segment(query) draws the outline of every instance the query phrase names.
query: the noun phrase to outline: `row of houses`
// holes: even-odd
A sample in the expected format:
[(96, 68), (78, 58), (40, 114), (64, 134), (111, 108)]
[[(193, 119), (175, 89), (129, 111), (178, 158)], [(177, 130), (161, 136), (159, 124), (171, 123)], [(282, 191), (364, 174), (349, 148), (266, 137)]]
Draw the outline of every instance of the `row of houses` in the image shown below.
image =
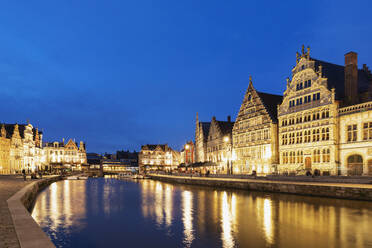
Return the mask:
[(87, 162), (86, 157), (86, 151), (85, 144), (81, 141), (79, 145), (71, 139), (65, 143), (64, 138), (62, 142), (43, 142), (43, 133), (29, 123), (25, 124), (1, 124), (0, 135), (0, 174), (9, 174), (20, 173), (23, 169), (27, 172), (34, 172), (38, 170), (42, 170), (49, 171), (53, 169), (81, 169), (81, 166)]
[[(195, 142), (187, 143), (187, 149), (192, 148), (193, 160), (187, 161), (198, 166), (200, 171), (225, 174), (299, 174), (309, 172), (327, 175), (372, 175), (372, 73), (365, 64), (358, 69), (357, 53), (351, 52), (345, 54), (345, 65), (339, 65), (323, 61), (310, 56), (310, 49), (303, 46), (301, 53), (296, 52), (296, 63), (291, 72), (291, 77), (286, 79), (286, 88), (282, 96), (258, 91), (251, 77), (235, 122), (228, 117), (226, 121), (221, 121), (213, 117), (211, 121), (202, 122), (196, 114)], [(165, 149), (161, 146), (142, 146), (143, 161), (139, 158), (140, 167), (149, 164), (164, 165), (175, 168), (176, 162), (163, 163), (161, 159), (149, 159), (151, 154), (155, 155), (164, 149), (173, 158), (174, 151)]]
[(372, 175), (372, 74), (366, 65), (358, 68), (356, 52), (345, 53), (345, 65), (338, 65), (320, 60), (311, 57), (309, 48), (305, 51), (303, 46), (302, 53), (296, 53), (296, 64), (292, 70), (292, 77), (287, 79), (286, 88), (282, 96), (261, 92), (255, 89), (254, 84), (251, 77), (241, 106), (235, 121), (228, 131), (224, 130), (222, 123), (213, 118), (211, 122), (200, 122), (197, 115), (195, 139), (197, 162), (211, 161), (217, 163), (220, 170), (225, 173), (262, 174), (278, 173), (283, 174), (295, 174), (314, 171), (327, 175)]

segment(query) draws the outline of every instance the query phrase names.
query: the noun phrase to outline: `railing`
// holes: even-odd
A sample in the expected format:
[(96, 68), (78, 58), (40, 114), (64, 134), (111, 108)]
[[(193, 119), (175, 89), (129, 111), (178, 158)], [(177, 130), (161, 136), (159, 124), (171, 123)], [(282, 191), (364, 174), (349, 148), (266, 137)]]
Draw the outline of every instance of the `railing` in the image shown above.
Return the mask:
[(367, 111), (372, 109), (372, 101), (369, 102), (355, 105), (354, 105), (342, 108), (341, 107), (338, 111), (340, 116), (343, 115), (354, 113), (362, 112)]

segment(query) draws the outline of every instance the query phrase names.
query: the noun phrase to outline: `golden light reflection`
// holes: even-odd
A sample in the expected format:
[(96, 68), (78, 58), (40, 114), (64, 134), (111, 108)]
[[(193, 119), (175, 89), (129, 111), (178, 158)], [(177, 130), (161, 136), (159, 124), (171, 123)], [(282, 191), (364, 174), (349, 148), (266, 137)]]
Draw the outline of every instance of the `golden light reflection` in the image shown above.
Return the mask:
[(156, 221), (158, 225), (162, 225), (164, 217), (163, 210), (163, 190), (162, 185), (160, 182), (156, 182), (155, 195), (155, 211)]
[(169, 185), (165, 185), (165, 204), (164, 208), (165, 214), (165, 222), (167, 226), (170, 226), (172, 222), (172, 211), (173, 203), (172, 205), (173, 200), (172, 187)]
[(222, 230), (221, 237), (223, 245), (223, 247), (227, 248), (234, 247), (235, 245), (235, 241), (233, 235), (233, 225), (234, 217), (236, 217), (236, 202), (235, 197), (233, 194), (229, 200), (228, 197), (226, 190), (222, 196), (221, 201), (222, 207), (221, 211), (222, 211), (221, 217), (222, 215), (221, 226)]
[(70, 230), (69, 227), (73, 226), (77, 229), (81, 229), (84, 225), (82, 220), (85, 218), (86, 210), (85, 182), (71, 181), (66, 180), (51, 184), (47, 190), (41, 193), (38, 197), (32, 212), (32, 216), (39, 225), (47, 226), (55, 232), (61, 227), (65, 228), (65, 230)]
[(193, 192), (184, 190), (182, 194), (182, 201), (183, 217), (182, 219), (184, 227), (184, 240), (183, 242), (186, 247), (190, 247), (194, 239), (193, 220), (193, 198), (192, 193)]
[(269, 244), (271, 244), (273, 243), (274, 235), (273, 229), (274, 229), (272, 218), (272, 209), (271, 200), (267, 199), (265, 199), (264, 202), (264, 215), (263, 213), (264, 222), (263, 220), (264, 226), (264, 231), (266, 239)]

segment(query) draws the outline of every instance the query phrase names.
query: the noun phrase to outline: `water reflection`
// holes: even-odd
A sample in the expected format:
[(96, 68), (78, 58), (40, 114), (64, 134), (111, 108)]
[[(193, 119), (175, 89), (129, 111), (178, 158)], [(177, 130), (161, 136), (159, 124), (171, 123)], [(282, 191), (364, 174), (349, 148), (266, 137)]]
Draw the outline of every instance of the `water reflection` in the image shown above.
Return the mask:
[(233, 224), (235, 221), (236, 215), (235, 210), (236, 212), (236, 203), (235, 194), (231, 194), (231, 198), (230, 196), (228, 199), (227, 192), (223, 192), (223, 195), (221, 199), (222, 203), (222, 214), (221, 212), (222, 217), (221, 220), (222, 224), (221, 225), (222, 229), (221, 240), (222, 238), (223, 247), (228, 247), (226, 248), (234, 247), (235, 243), (233, 235)]
[(86, 211), (85, 190), (85, 184), (80, 184), (76, 185), (70, 181), (61, 181), (63, 182), (54, 183), (50, 185), (46, 192), (41, 193), (36, 202), (31, 216), (42, 226), (46, 226), (55, 237), (62, 227), (67, 233), (74, 231), (78, 231), (84, 228), (84, 220)]
[(185, 244), (185, 247), (191, 247), (192, 241), (194, 240), (193, 227), (193, 201), (192, 203), (193, 198), (192, 193), (189, 191), (185, 190), (182, 194), (182, 199), (183, 217), (182, 219), (184, 227), (184, 239), (183, 243)]
[(126, 247), (237, 247), (372, 247), (372, 204), (368, 202), (339, 200), (333, 199), (239, 191), (226, 191), (209, 188), (175, 185), (149, 180), (137, 181), (121, 181), (113, 179), (90, 179), (86, 181), (62, 181), (53, 184), (39, 195), (31, 216), (42, 226), (58, 247), (121, 247), (124, 238)]

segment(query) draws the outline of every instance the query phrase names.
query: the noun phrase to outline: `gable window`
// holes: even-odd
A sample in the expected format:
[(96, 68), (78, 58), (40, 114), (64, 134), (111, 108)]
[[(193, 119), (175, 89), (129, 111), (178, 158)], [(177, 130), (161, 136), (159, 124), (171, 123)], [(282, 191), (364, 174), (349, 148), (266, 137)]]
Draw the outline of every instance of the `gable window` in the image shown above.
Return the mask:
[(311, 80), (308, 80), (304, 82), (304, 88), (312, 87), (311, 86)]
[(315, 93), (317, 94), (313, 94), (313, 101), (321, 100), (320, 99), (320, 93)]
[(296, 90), (300, 90), (303, 89), (303, 83), (301, 82), (302, 83), (298, 83), (296, 86)]

